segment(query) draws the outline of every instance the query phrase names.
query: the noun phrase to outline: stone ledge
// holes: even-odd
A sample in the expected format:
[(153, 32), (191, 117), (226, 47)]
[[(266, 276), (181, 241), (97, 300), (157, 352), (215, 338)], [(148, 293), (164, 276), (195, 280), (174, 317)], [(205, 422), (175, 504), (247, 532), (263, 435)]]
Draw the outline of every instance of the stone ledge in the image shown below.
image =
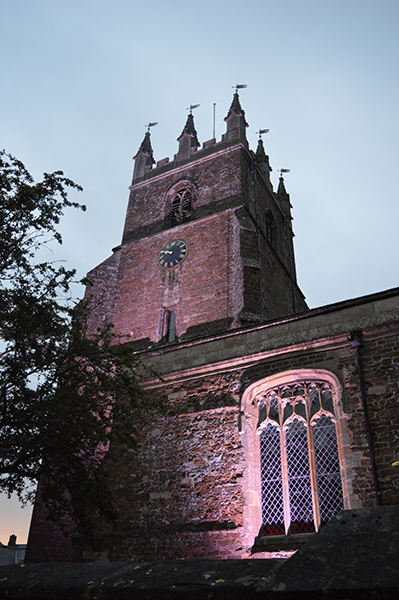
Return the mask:
[(237, 599), (248, 598), (248, 591), (268, 572), (279, 562), (275, 559), (266, 561), (252, 560), (234, 560), (216, 561), (212, 560), (168, 561), (135, 564), (131, 563), (102, 563), (80, 564), (72, 563), (30, 564), (25, 567), (4, 567), (0, 569), (0, 598), (17, 600), (28, 598), (40, 600), (79, 600), (83, 599), (100, 600), (124, 600), (130, 598), (166, 600), (178, 598), (200, 599), (211, 598)]
[(187, 560), (144, 563), (51, 563), (0, 567), (0, 599), (15, 600), (31, 599), (38, 600), (126, 600), (131, 598), (147, 600), (208, 599), (219, 600), (352, 600), (356, 599), (369, 600), (385, 599), (392, 600), (399, 597), (399, 506), (381, 507), (343, 511), (309, 540), (296, 554), (287, 560), (271, 559), (218, 560)]

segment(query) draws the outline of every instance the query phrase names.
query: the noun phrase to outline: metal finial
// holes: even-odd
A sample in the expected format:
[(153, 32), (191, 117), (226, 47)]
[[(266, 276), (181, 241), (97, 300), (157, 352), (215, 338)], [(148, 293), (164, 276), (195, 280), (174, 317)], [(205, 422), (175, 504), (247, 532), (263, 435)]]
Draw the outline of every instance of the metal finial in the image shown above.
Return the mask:
[(158, 122), (149, 122), (147, 126), (146, 124), (147, 130), (147, 132), (149, 132), (151, 127), (157, 126)]
[(232, 86), (234, 90), (235, 87), (235, 93), (237, 93), (238, 89), (243, 89), (247, 88), (247, 84), (237, 84), (234, 86)]
[(200, 106), (200, 104), (192, 104), (194, 105), (190, 105), (190, 107), (185, 110), (190, 110), (190, 114), (192, 114), (192, 111)]
[(259, 129), (259, 131), (255, 133), (259, 135), (259, 140), (260, 140), (262, 135), (267, 133), (271, 130), (267, 129)]

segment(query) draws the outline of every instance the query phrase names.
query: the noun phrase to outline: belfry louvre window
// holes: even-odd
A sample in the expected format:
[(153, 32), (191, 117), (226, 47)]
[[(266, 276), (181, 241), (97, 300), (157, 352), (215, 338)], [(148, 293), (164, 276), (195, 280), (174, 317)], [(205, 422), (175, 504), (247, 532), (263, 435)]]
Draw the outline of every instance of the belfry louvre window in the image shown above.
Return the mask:
[(260, 442), (262, 511), (262, 534), (266, 536), (275, 535), (310, 533), (319, 529), (320, 525), (328, 521), (338, 512), (344, 508), (333, 403), (331, 387), (327, 382), (302, 381), (278, 386), (263, 393), (258, 405), (258, 430)]
[(171, 205), (171, 227), (179, 225), (190, 220), (192, 216), (192, 195), (190, 189), (184, 188), (176, 193), (173, 198)]
[(265, 216), (266, 236), (266, 237), (268, 241), (271, 245), (274, 245), (275, 241), (275, 221), (273, 215), (269, 209), (266, 212)]

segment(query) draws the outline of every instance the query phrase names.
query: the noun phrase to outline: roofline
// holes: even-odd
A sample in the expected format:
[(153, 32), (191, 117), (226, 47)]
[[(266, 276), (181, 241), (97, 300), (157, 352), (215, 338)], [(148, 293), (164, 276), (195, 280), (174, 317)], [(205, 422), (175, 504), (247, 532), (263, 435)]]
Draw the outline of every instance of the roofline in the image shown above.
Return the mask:
[(255, 325), (254, 324), (210, 335), (206, 335), (178, 342), (165, 346), (159, 346), (137, 351), (136, 354), (142, 356), (146, 356), (158, 354), (162, 354), (186, 347), (190, 347), (208, 342), (237, 336), (279, 325), (311, 318), (315, 316), (332, 313), (357, 306), (399, 296), (399, 286), (380, 292), (342, 301), (308, 310), (300, 313), (289, 315), (275, 319), (262, 322)]

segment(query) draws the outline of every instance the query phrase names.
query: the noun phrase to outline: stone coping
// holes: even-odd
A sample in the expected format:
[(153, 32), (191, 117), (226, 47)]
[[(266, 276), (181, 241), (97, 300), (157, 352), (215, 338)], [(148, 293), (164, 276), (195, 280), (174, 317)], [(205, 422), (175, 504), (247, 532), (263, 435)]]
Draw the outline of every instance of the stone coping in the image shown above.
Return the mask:
[(340, 312), (346, 310), (350, 310), (349, 314), (354, 314), (353, 309), (365, 305), (369, 304), (368, 317), (374, 313), (376, 324), (384, 321), (385, 312), (393, 313), (393, 320), (399, 320), (399, 287), (396, 287), (376, 293), (323, 306), (310, 309), (303, 312), (289, 315), (282, 317), (216, 333), (212, 335), (204, 335), (182, 341), (177, 341), (168, 345), (152, 347), (140, 350), (136, 353), (142, 357), (175, 351), (176, 349), (189, 347), (193, 345), (201, 344), (226, 338), (241, 336), (286, 324), (311, 319), (317, 316), (322, 316)]
[(171, 380), (192, 378), (239, 368), (246, 368), (261, 361), (291, 353), (313, 351), (319, 351), (349, 346), (348, 336), (354, 331), (363, 330), (372, 336), (373, 329), (390, 327), (394, 329), (399, 327), (399, 287), (383, 292), (318, 308), (299, 314), (256, 325), (230, 330), (212, 335), (149, 349), (138, 351), (137, 355), (144, 363), (152, 366), (157, 374), (164, 379), (147, 379), (143, 387), (160, 387)]
[(355, 599), (370, 600), (399, 598), (399, 506), (386, 506), (371, 508), (342, 511), (289, 559), (196, 560), (165, 561), (146, 563), (49, 563), (4, 567), (0, 567), (0, 599), (15, 600), (29, 599), (44, 600), (125, 600), (129, 599), (158, 600), (220, 600), (278, 600), (350, 600)]

